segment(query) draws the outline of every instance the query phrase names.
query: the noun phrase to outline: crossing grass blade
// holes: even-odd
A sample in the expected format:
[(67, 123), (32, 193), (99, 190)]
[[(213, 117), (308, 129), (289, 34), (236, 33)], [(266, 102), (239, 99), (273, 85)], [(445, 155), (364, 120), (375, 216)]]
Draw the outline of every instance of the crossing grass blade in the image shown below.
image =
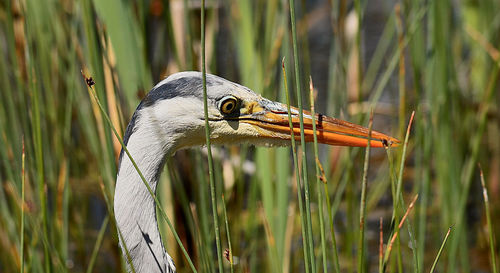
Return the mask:
[(286, 97), (286, 101), (288, 113), (289, 127), (290, 127), (293, 159), (295, 170), (295, 179), (297, 184), (297, 188), (298, 202), (301, 220), (301, 229), (303, 246), (305, 266), (305, 273), (311, 272), (309, 267), (310, 259), (308, 247), (306, 233), (306, 224), (307, 220), (304, 212), (302, 187), (300, 182), (301, 178), (297, 153), (295, 137), (294, 131), (292, 129), (293, 127), (291, 115), (290, 98), (288, 88), (286, 72), (285, 65), (285, 57), (282, 61), (282, 66), (284, 86)]
[(323, 272), (327, 273), (327, 256), (326, 252), (325, 231), (324, 227), (323, 204), (323, 193), (320, 187), (321, 182), (321, 178), (325, 175), (321, 173), (319, 156), (316, 126), (315, 108), (314, 90), (312, 79), (310, 76), (309, 85), (309, 95), (311, 108), (312, 124), (313, 132), (315, 165), (316, 179), (316, 183), (315, 187), (317, 188), (318, 196), (318, 204), (319, 218), (320, 232), (321, 246), (322, 256)]
[(222, 201), (223, 212), (227, 237), (228, 249), (228, 254), (230, 266), (230, 272), (233, 273), (234, 271), (234, 264), (232, 248), (228, 220), (227, 216), (227, 212), (225, 202), (224, 196), (223, 194), (221, 199)]
[(443, 250), (445, 246), (450, 234), (451, 234), (452, 228), (453, 227), (449, 227), (444, 239), (438, 252), (431, 267), (430, 272), (431, 273), (433, 273), (436, 267), (438, 261), (441, 256)]
[(108, 214), (102, 223), (102, 224), (98, 234), (97, 239), (92, 252), (91, 258), (90, 258), (86, 272), (91, 273), (93, 270), (97, 255), (98, 255), (100, 247), (101, 247), (105, 232), (108, 226), (109, 220), (109, 216)]
[(21, 194), (21, 221), (20, 238), (21, 236), (20, 245), (20, 273), (24, 273), (25, 262), (24, 259), (24, 245), (25, 223), (25, 151), (24, 138), (23, 136), (22, 143), (22, 160), (21, 181), (22, 185)]
[(493, 273), (497, 273), (496, 255), (495, 252), (495, 244), (494, 231), (491, 219), (490, 204), (488, 194), (488, 190), (487, 190), (482, 169), (480, 165), (479, 164), (480, 176), (481, 184), (483, 192), (483, 196), (485, 207), (485, 211), (487, 223), (489, 237), (490, 255), (490, 261)]
[(366, 207), (366, 196), (368, 175), (370, 152), (371, 135), (373, 123), (373, 110), (370, 115), (368, 131), (369, 131), (368, 136), (367, 146), (365, 154), (363, 174), (362, 181), (361, 194), (360, 201), (359, 224), (358, 250), (358, 272), (364, 272), (365, 256), (365, 229)]
[(388, 260), (389, 260), (394, 244), (397, 238), (399, 238), (400, 230), (408, 217), (409, 214), (412, 210), (418, 198), (418, 194), (417, 194), (409, 205), (405, 213), (401, 219), (398, 223), (398, 226), (397, 226), (395, 231), (391, 236), (389, 241), (388, 242), (384, 257), (384, 269), (386, 268)]
[(309, 264), (306, 263), (306, 266), (310, 266), (312, 272), (316, 272), (314, 249), (314, 242), (312, 234), (312, 222), (310, 201), (311, 197), (309, 189), (309, 182), (307, 162), (306, 147), (304, 132), (303, 110), (302, 97), (301, 75), (299, 67), (299, 61), (298, 48), (296, 24), (295, 11), (295, 0), (289, 0), (290, 17), (291, 25), (294, 65), (297, 100), (299, 112), (301, 142), (302, 160), (302, 172), (304, 192), (305, 208), (304, 208), (306, 216), (306, 226), (301, 227), (306, 230), (306, 246), (309, 256)]
[(206, 82), (206, 63), (205, 34), (205, 0), (202, 0), (201, 11), (201, 53), (202, 71), (203, 93), (204, 108), (205, 126), (205, 132), (207, 151), (208, 164), (211, 199), (213, 219), (215, 237), (216, 243), (218, 267), (219, 272), (222, 273), (224, 270), (222, 260), (222, 254), (220, 236), (220, 229), (219, 225), (217, 205), (215, 185), (214, 169), (212, 156), (210, 136), (210, 131), (208, 115), (207, 89)]

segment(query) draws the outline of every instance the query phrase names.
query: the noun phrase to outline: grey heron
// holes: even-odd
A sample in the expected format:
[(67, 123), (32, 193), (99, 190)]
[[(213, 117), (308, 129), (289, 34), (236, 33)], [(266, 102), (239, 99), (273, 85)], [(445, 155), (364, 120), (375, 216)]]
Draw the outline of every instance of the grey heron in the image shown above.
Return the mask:
[[(133, 115), (124, 135), (124, 143), (154, 192), (166, 157), (172, 156), (180, 148), (205, 145), (205, 126), (202, 76), (201, 72), (181, 72), (172, 75), (157, 84), (140, 103)], [(290, 145), (291, 136), (286, 105), (265, 99), (248, 88), (216, 76), (207, 74), (206, 78), (210, 132), (210, 138), (214, 144), (232, 144), (244, 142), (257, 145), (278, 146)], [(139, 273), (146, 272), (176, 272), (173, 261), (164, 249), (158, 227), (154, 200), (143, 183), (131, 161), (121, 150), (114, 199), (114, 209), (117, 225), (122, 235), (121, 247), (124, 256), (123, 242), (127, 246), (135, 271)], [(348, 122), (325, 116), (317, 115), (317, 136), (320, 143), (348, 146), (367, 146), (368, 129)], [(398, 143), (396, 139), (373, 130), (371, 147), (382, 147), (388, 143)], [(304, 111), (304, 124), (306, 141), (312, 141), (313, 136), (311, 112)], [(299, 140), (299, 110), (293, 107), (291, 111), (294, 132)]]

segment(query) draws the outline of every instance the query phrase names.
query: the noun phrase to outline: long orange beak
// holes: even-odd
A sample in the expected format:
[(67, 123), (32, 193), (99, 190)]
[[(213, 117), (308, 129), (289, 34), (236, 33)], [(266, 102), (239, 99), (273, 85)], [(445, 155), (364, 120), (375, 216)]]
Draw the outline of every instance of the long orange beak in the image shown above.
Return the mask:
[[(319, 143), (341, 146), (366, 147), (368, 143), (369, 132), (368, 128), (335, 118), (326, 116), (317, 113), (315, 117), (317, 139)], [(247, 115), (243, 115), (238, 118), (240, 122), (248, 123), (258, 127), (260, 132), (261, 136), (272, 138), (282, 138), (286, 135), (289, 140), (291, 133), (288, 117), (288, 112), (285, 105), (265, 100), (259, 103), (258, 107), (253, 107), (255, 111), (248, 109)], [(400, 143), (397, 139), (373, 130), (372, 129), (370, 147), (386, 147)], [(306, 142), (312, 142), (314, 136), (312, 116), (310, 112), (303, 110), (304, 134)], [(299, 110), (293, 106), (291, 109), (291, 116), (294, 135), (296, 140), (300, 140), (300, 131)]]

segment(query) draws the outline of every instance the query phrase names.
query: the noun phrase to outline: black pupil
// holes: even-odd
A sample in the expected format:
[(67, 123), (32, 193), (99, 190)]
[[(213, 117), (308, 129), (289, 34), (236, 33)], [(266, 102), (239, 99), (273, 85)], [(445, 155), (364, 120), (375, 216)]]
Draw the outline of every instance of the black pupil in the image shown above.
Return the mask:
[(225, 103), (223, 108), (224, 112), (231, 112), (233, 109), (235, 104), (233, 100), (229, 100), (231, 101), (228, 101)]

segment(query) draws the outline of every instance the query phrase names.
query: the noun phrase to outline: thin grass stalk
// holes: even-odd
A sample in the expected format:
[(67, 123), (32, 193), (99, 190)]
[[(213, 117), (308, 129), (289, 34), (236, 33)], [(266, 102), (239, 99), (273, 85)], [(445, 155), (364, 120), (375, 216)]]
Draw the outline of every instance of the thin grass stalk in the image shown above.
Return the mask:
[[(397, 262), (398, 272), (400, 273), (404, 273), (403, 268), (403, 262), (402, 253), (401, 244), (401, 240), (400, 236), (395, 237), (395, 238), (397, 241), (396, 248), (397, 246)], [(398, 225), (398, 232), (398, 234), (400, 230)]]
[[(52, 260), (51, 268), (57, 267), (56, 272), (62, 272), (66, 270), (65, 263), (60, 254), (53, 246), (54, 245), (49, 244), (48, 238), (44, 236), (43, 231), (40, 230), (40, 225), (39, 220), (32, 219), (31, 223), (29, 222), (30, 219), (28, 218), (28, 222), (25, 222), (31, 224), (29, 229), (28, 227), (27, 230), (30, 230), (35, 234), (34, 237), (40, 240), (44, 246), (48, 246), (47, 247), (52, 256), (50, 257)], [(30, 258), (32, 259), (34, 255), (30, 255), (28, 258), (28, 264), (30, 264)], [(32, 244), (33, 249), (35, 252), (35, 244)], [(31, 268), (28, 266), (27, 270), (30, 271)], [(37, 259), (38, 264), (42, 262)], [(44, 266), (43, 264), (40, 266)], [(43, 272), (45, 271), (40, 271)]]
[(21, 228), (20, 232), (21, 236), (20, 245), (20, 273), (24, 273), (24, 240), (25, 218), (25, 152), (24, 135), (22, 138), (22, 160), (21, 181)]
[[(198, 232), (200, 229), (196, 227), (195, 220), (194, 211), (194, 207), (189, 204), (189, 198), (187, 194), (184, 186), (180, 178), (179, 172), (172, 163), (172, 158), (169, 159), (171, 160), (167, 160), (166, 165), (170, 178), (168, 182), (174, 188), (171, 190), (176, 192), (174, 194), (179, 201), (180, 205), (182, 209), (182, 214), (185, 218), (184, 225), (193, 237), (197, 247), (202, 248), (202, 243), (198, 240), (200, 236)], [(160, 195), (160, 198), (168, 196), (167, 194), (163, 195)], [(200, 253), (196, 258), (204, 257)], [(205, 185), (207, 184), (200, 181), (200, 185)], [(200, 262), (198, 259), (198, 265)], [(168, 185), (166, 188), (168, 189)]]
[[(399, 60), (399, 46), (395, 52), (394, 52), (387, 65), (387, 68), (380, 78), (374, 90), (370, 96), (370, 107), (374, 108), (379, 100), (382, 94), (382, 92), (385, 88), (394, 71)], [(417, 28), (418, 24), (426, 14), (429, 6), (423, 6), (417, 13), (414, 20), (409, 24), (409, 29), (405, 38), (402, 44), (403, 49), (405, 47), (413, 36)]]
[(234, 273), (234, 267), (233, 254), (231, 242), (229, 227), (227, 214), (224, 196), (224, 194), (222, 194), (222, 198), (221, 196), (222, 202), (223, 212), (224, 216), (226, 232), (227, 236), (228, 245), (229, 253), (228, 257), (229, 257), (230, 268), (230, 272), (233, 273)]
[(91, 273), (93, 270), (96, 258), (99, 252), (100, 247), (101, 247), (105, 232), (108, 225), (109, 219), (109, 213), (104, 219), (101, 225), (96, 242), (93, 249), (90, 260), (89, 261), (86, 273)]
[[(393, 219), (395, 223), (395, 230), (393, 235), (399, 233), (399, 229), (400, 223), (399, 221), (398, 210), (400, 206), (400, 200), (402, 204), (401, 196), (402, 184), (402, 178), (404, 167), (407, 149), (410, 131), (414, 116), (415, 111), (413, 111), (408, 125), (402, 152), (400, 165), (399, 176), (395, 186), (394, 183), (394, 176), (391, 175), (392, 183), (391, 182), (392, 188), (393, 200)], [(399, 236), (397, 239), (397, 256), (398, 268), (399, 272), (403, 272), (402, 257), (401, 250), (401, 246)], [(393, 162), (390, 155), (390, 149), (387, 149), (388, 156), (389, 160), (389, 164), (391, 169), (391, 174), (394, 167)]]
[(397, 227), (396, 231), (390, 238), (386, 251), (384, 258), (384, 271), (387, 264), (387, 262), (389, 258), (395, 241), (399, 236), (399, 231), (402, 227), (409, 214), (413, 208), (415, 203), (416, 202), (418, 198), (418, 193), (414, 198), (410, 204), (399, 224)]
[(493, 271), (493, 273), (497, 273), (497, 267), (496, 263), (494, 231), (493, 226), (491, 220), (491, 216), (489, 202), (488, 191), (486, 187), (483, 172), (481, 167), (479, 164), (481, 183), (483, 191), (483, 195), (485, 207), (485, 211), (488, 229), (489, 236), (490, 254), (491, 264)]
[[(153, 199), (162, 217), (167, 223), (173, 235), (185, 257), (193, 272), (197, 273), (197, 271), (181, 241), (170, 220), (166, 214), (159, 201), (157, 197), (152, 190), (150, 186), (130, 153), (116, 129), (112, 123), (109, 116), (103, 107), (98, 98), (95, 90), (93, 85), (89, 85), (90, 93), (93, 97), (106, 121), (112, 130), (115, 136), (121, 144), (122, 148), (125, 152), (132, 163), (135, 169), (139, 175), (143, 183), (146, 187), (150, 195)], [(122, 237), (121, 233), (119, 237)], [(83, 75), (86, 79), (85, 75)]]
[[(397, 186), (396, 193), (396, 205), (400, 205), (397, 203), (401, 203), (401, 207), (403, 207), (404, 203), (402, 195), (402, 184), (403, 174), (406, 157), (407, 149), (409, 138), (410, 132), (416, 111), (412, 111), (410, 119), (406, 132), (404, 145), (403, 149), (400, 163), (400, 167)], [(418, 272), (418, 268), (419, 260), (417, 249), (417, 244), (415, 239), (413, 235), (414, 233), (410, 220), (408, 220), (407, 227), (411, 242), (413, 246), (412, 251), (414, 259), (414, 268), (415, 272)], [(398, 249), (400, 246), (398, 241), (398, 243)]]
[(398, 34), (399, 68), (398, 80), (399, 86), (399, 130), (401, 137), (404, 129), (406, 110), (405, 101), (406, 103), (406, 94), (405, 85), (406, 81), (405, 72), (405, 68), (404, 35), (403, 24), (401, 16), (401, 7), (400, 3), (396, 3), (395, 7), (396, 27)]
[(414, 271), (415, 273), (419, 272), (419, 258), (418, 247), (417, 242), (414, 235), (415, 231), (411, 223), (411, 220), (406, 221), (408, 222), (406, 227), (407, 227), (408, 234), (410, 239), (410, 244), (412, 245), (411, 249), (413, 256), (413, 261)]
[[(38, 93), (35, 86), (35, 78), (33, 75), (34, 66), (31, 62), (29, 68), (31, 81), (29, 85), (31, 90), (30, 94), (32, 98), (33, 116), (33, 121), (32, 125), (34, 133), (33, 136), (33, 140), (35, 148), (35, 155), (36, 167), (38, 175), (37, 178), (38, 192), (42, 215), (42, 230), (43, 236), (47, 239), (47, 243), (50, 244), (50, 237), (48, 231), (48, 218), (46, 189), (47, 185), (44, 178), (45, 174), (44, 169), (43, 148), (41, 130), (41, 125)], [(45, 271), (46, 273), (52, 272), (51, 257), (48, 245), (44, 244), (43, 249), (44, 249)]]
[[(208, 194), (206, 190), (200, 189), (198, 192), (198, 204), (196, 208), (199, 219), (200, 225), (200, 231), (202, 243), (202, 256), (203, 256), (207, 266), (205, 270), (208, 272), (214, 272), (214, 265), (209, 261), (213, 261), (212, 249), (210, 246), (210, 233), (208, 225), (208, 205), (207, 196)], [(201, 185), (207, 185), (207, 178), (205, 174), (205, 168), (196, 168), (196, 172), (198, 180)], [(195, 161), (195, 165), (203, 166), (201, 152), (194, 153)]]
[(487, 124), (487, 115), (492, 104), (489, 102), (491, 101), (496, 89), (500, 69), (496, 64), (490, 74), (488, 81), (488, 86), (479, 108), (479, 112), (477, 115), (477, 120), (478, 126), (470, 142), (470, 156), (464, 165), (461, 176), (464, 187), (460, 194), (456, 217), (456, 228), (455, 232), (457, 235), (452, 239), (450, 247), (450, 256), (454, 256), (459, 246), (459, 242), (457, 237), (463, 234), (463, 223), (464, 213), (469, 193), (470, 185), (471, 185), (473, 169), (479, 153), (483, 135)]
[[(403, 149), (401, 157), (399, 172), (398, 181), (397, 181), (395, 197), (396, 198), (395, 203), (397, 207), (398, 204), (399, 206), (400, 199), (402, 195), (401, 190), (402, 192), (402, 184), (403, 174), (406, 156), (407, 149), (409, 138), (411, 128), (415, 113), (415, 111), (413, 111), (410, 118), (405, 137), (405, 140), (403, 145)], [(396, 207), (394, 208), (396, 211)]]
[(33, 47), (28, 45), (32, 45), (36, 43), (36, 38), (34, 33), (35, 27), (34, 18), (30, 18), (29, 14), (34, 4), (31, 0), (20, 5), (23, 15), (26, 16), (26, 22), (24, 25), (24, 32), (27, 44), (27, 50), (28, 55), (25, 61), (28, 83), (27, 82), (28, 91), (31, 101), (32, 112), (31, 127), (33, 133), (32, 138), (34, 149), (37, 178), (38, 195), (40, 204), (42, 228), (41, 227), (43, 250), (43, 256), (44, 260), (43, 265), (45, 272), (50, 273), (53, 269), (50, 249), (51, 243), (48, 225), (49, 225), (49, 218), (47, 206), (47, 198), (46, 191), (49, 185), (46, 183), (45, 176), (44, 155), (42, 135), (41, 129), (42, 125), (41, 116), (43, 104), (41, 106), (39, 100), (41, 85), (37, 85), (38, 81), (36, 76), (39, 69), (35, 58), (36, 54), (33, 54)]
[(196, 66), (196, 60), (193, 55), (193, 35), (191, 25), (191, 18), (188, 6), (188, 0), (183, 0), (184, 23), (185, 24), (186, 46), (185, 56), (186, 62), (186, 67), (189, 69), (194, 69)]
[[(401, 135), (404, 128), (404, 122), (406, 114), (406, 80), (405, 57), (404, 50), (405, 46), (404, 39), (404, 26), (402, 21), (401, 10), (401, 6), (398, 2), (395, 8), (396, 25), (398, 32), (398, 46), (400, 55), (399, 68), (399, 96), (400, 100), (399, 105), (399, 129)], [(419, 272), (419, 260), (418, 245), (413, 235), (414, 231), (411, 224), (411, 220), (408, 220), (407, 228), (410, 239), (413, 246), (411, 249), (413, 254), (414, 261), (414, 272)], [(403, 176), (402, 172), (400, 172), (400, 178)], [(424, 194), (424, 199), (428, 198)]]
[(275, 210), (277, 204), (276, 200), (278, 189), (278, 185), (273, 184), (281, 184), (280, 181), (273, 181), (272, 177), (277, 175), (273, 170), (282, 164), (277, 164), (273, 167), (274, 164), (269, 159), (276, 159), (274, 151), (267, 149), (257, 149), (255, 155), (256, 167), (258, 171), (256, 174), (256, 182), (253, 183), (259, 183), (259, 189), (261, 193), (262, 201), (259, 205), (257, 213), (264, 223), (268, 251), (267, 252), (267, 257), (270, 262), (270, 272), (282, 272), (279, 268), (277, 249), (278, 242), (275, 239), (277, 235), (283, 233), (277, 231), (278, 216), (279, 212)]
[(222, 255), (219, 229), (219, 224), (217, 211), (217, 205), (215, 189), (215, 184), (214, 169), (211, 149), (210, 132), (208, 113), (207, 86), (206, 88), (206, 63), (205, 40), (205, 0), (201, 0), (201, 45), (202, 71), (203, 91), (204, 107), (205, 129), (206, 144), (207, 148), (207, 153), (209, 173), (209, 180), (211, 196), (212, 209), (214, 225), (215, 238), (216, 242), (217, 254), (217, 259), (219, 267), (219, 272), (222, 273), (223, 271)]
[[(275, 194), (274, 199), (275, 214), (274, 225), (274, 230), (276, 241), (276, 250), (278, 258), (275, 263), (275, 268), (279, 268), (281, 273), (290, 271), (290, 260), (294, 261), (292, 254), (300, 254), (301, 250), (290, 252), (290, 237), (293, 229), (297, 231), (296, 226), (288, 226), (291, 219), (295, 224), (297, 219), (297, 213), (293, 216), (289, 213), (292, 208), (296, 208), (296, 198), (290, 195), (290, 181), (294, 186), (293, 175), (294, 171), (291, 159), (291, 148), (279, 148), (275, 150), (274, 162), (276, 165), (276, 181), (273, 186)], [(284, 55), (290, 55), (291, 51), (290, 35), (287, 30), (288, 10), (281, 8), (280, 1), (269, 1), (267, 5), (272, 7), (277, 15), (273, 15), (274, 21), (271, 25), (274, 29), (268, 38), (269, 46), (269, 53), (264, 61), (265, 65), (265, 81), (276, 82), (276, 86), (281, 86), (275, 90), (281, 93), (271, 92), (273, 88), (267, 87), (268, 93), (271, 99), (273, 98), (285, 102), (285, 95), (283, 91), (283, 81), (280, 74), (275, 74), (271, 72), (276, 63), (281, 61), (279, 57), (281, 51)], [(287, 164), (281, 164), (284, 162), (290, 162)], [(266, 23), (271, 21), (266, 19)], [(267, 7), (268, 11), (271, 8)]]
[(271, 267), (275, 270), (273, 271), (278, 273), (283, 271), (279, 262), (277, 262), (278, 260), (278, 254), (276, 246), (276, 239), (273, 235), (272, 229), (263, 207), (259, 205), (259, 215), (262, 219), (266, 236), (267, 241), (269, 246), (269, 255), (272, 263)]
[(383, 243), (383, 219), (384, 218), (380, 217), (379, 224), (379, 263), (379, 273), (383, 273), (383, 250), (384, 252)]
[(444, 239), (439, 250), (435, 259), (430, 270), (430, 273), (433, 273), (435, 269), (435, 268), (443, 250), (446, 243), (448, 239), (452, 229), (452, 227), (449, 227)]
[(401, 161), (399, 167), (399, 173), (398, 180), (396, 185), (396, 189), (394, 199), (395, 197), (394, 206), (394, 211), (396, 211), (399, 204), (402, 193), (401, 193), (403, 182), (403, 173), (405, 164), (406, 156), (406, 151), (408, 147), (408, 141), (410, 137), (410, 133), (412, 122), (413, 124), (413, 119), (415, 116), (415, 112), (414, 110), (411, 114), (410, 121), (408, 122), (408, 126), (406, 129), (406, 133), (405, 140), (403, 146), (403, 150), (401, 156)]
[[(334, 212), (332, 209), (329, 193), (328, 186), (328, 180), (325, 174), (325, 172), (318, 158), (316, 156), (316, 164), (319, 168), (321, 173), (321, 179), (320, 179), (323, 183), (323, 191), (320, 196), (321, 198), (325, 195), (329, 224), (332, 241), (332, 247), (334, 267), (336, 273), (340, 273), (340, 267), (338, 253), (335, 233), (334, 222)], [(313, 128), (317, 127), (314, 120), (314, 122)], [(312, 104), (311, 109), (315, 106)], [(315, 116), (313, 113), (314, 118), (315, 120)], [(314, 135), (316, 136), (316, 132)]]
[(375, 50), (367, 66), (366, 71), (363, 75), (363, 84), (361, 88), (363, 93), (368, 92), (373, 88), (373, 85), (379, 74), (380, 69), (385, 63), (387, 56), (389, 48), (393, 45), (393, 38), (395, 30), (394, 27), (395, 16), (391, 13), (385, 24), (384, 29), (379, 39), (380, 39), (376, 46)]
[(361, 81), (362, 67), (362, 63), (361, 58), (363, 51), (362, 53), (361, 44), (361, 32), (363, 15), (362, 13), (361, 0), (355, 0), (354, 3), (355, 9), (357, 16), (358, 21), (357, 24), (358, 28), (356, 33), (355, 48), (357, 56), (356, 62), (357, 68), (357, 89), (356, 91), (358, 102), (360, 102), (362, 97), (361, 93), (362, 79)]
[(484, 36), (478, 31), (469, 25), (467, 23), (464, 27), (467, 34), (484, 49), (497, 66), (500, 65), (499, 61), (500, 59), (500, 52), (496, 49), (494, 45), (491, 44), (485, 36)]
[(306, 243), (307, 241), (305, 227), (306, 220), (305, 218), (303, 205), (302, 194), (302, 190), (300, 182), (300, 174), (296, 146), (295, 134), (293, 130), (293, 126), (291, 114), (290, 101), (289, 91), (288, 89), (286, 72), (284, 58), (282, 60), (282, 65), (284, 85), (288, 115), (289, 126), (291, 134), (291, 141), (294, 166), (296, 178), (299, 209), (300, 212), (302, 229), (301, 228), (304, 255), (305, 265), (305, 272), (309, 273), (309, 258), (310, 260), (309, 254)]
[(296, 25), (294, 0), (289, 0), (290, 15), (292, 35), (293, 52), (293, 56), (295, 71), (295, 77), (297, 100), (299, 110), (300, 130), (302, 153), (303, 160), (302, 163), (303, 172), (304, 190), (306, 221), (307, 245), (309, 252), (312, 272), (316, 272), (315, 266), (314, 243), (312, 233), (312, 224), (310, 208), (310, 197), (307, 166), (306, 147), (304, 131), (303, 110), (301, 91), (301, 87), (298, 50)]
[[(350, 164), (348, 169), (346, 169), (346, 175), (344, 176), (344, 180), (346, 183), (344, 190), (345, 197), (343, 198), (345, 203), (345, 209), (346, 217), (345, 222), (346, 229), (344, 237), (345, 243), (345, 249), (346, 259), (350, 268), (357, 269), (357, 263), (356, 259), (357, 255), (357, 237), (358, 233), (356, 228), (358, 224), (358, 216), (355, 214), (359, 212), (358, 203), (359, 205), (358, 196), (359, 191), (355, 183), (350, 183), (354, 178), (354, 173), (353, 164)], [(355, 160), (354, 153), (351, 153), (350, 160)]]
[[(430, 28), (428, 33), (426, 52), (430, 49), (434, 52), (433, 56), (430, 58), (426, 67), (429, 72), (429, 80), (426, 81), (426, 98), (430, 98), (431, 106), (430, 116), (435, 130), (433, 136), (433, 145), (435, 157), (442, 159), (450, 159), (458, 156), (457, 149), (460, 145), (453, 145), (453, 141), (444, 140), (453, 135), (450, 128), (448, 121), (450, 121), (448, 113), (453, 110), (454, 102), (457, 102), (454, 96), (450, 96), (453, 90), (449, 86), (449, 72), (451, 68), (450, 63), (454, 62), (449, 53), (451, 49), (448, 42), (451, 37), (448, 21), (451, 19), (449, 6), (449, 2), (443, 1), (430, 2), (430, 10), (428, 18)], [(469, 196), (469, 192), (464, 190), (465, 183), (456, 183), (456, 185), (450, 186), (451, 182), (458, 182), (459, 173), (449, 168), (458, 168), (453, 161), (440, 163), (443, 161), (436, 160), (436, 177), (440, 177), (439, 189), (442, 193), (441, 195), (442, 199), (441, 203), (442, 215), (444, 219), (443, 224), (449, 226), (449, 221), (454, 221), (456, 225), (455, 235), (451, 242), (450, 241), (447, 271), (452, 272), (458, 272), (456, 267), (460, 260), (459, 248), (467, 246), (463, 243), (461, 247), (458, 245), (467, 235), (460, 232), (461, 223), (453, 218), (456, 212), (460, 212), (460, 203), (456, 202), (457, 196), (460, 196), (462, 191), (464, 196)], [(465, 163), (470, 157), (470, 150), (463, 155), (466, 158)], [(447, 100), (445, 104), (439, 102), (439, 98)], [(465, 143), (473, 143), (468, 138)], [(461, 265), (465, 265), (469, 261), (463, 261)], [(475, 160), (471, 166), (475, 166)], [(444, 94), (441, 97), (438, 93)], [(439, 126), (444, 124), (448, 126)], [(465, 269), (464, 272), (470, 272)], [(446, 179), (450, 181), (442, 181)]]
[(323, 268), (323, 272), (327, 273), (327, 261), (325, 237), (324, 219), (323, 210), (323, 193), (319, 186), (321, 182), (321, 177), (323, 177), (320, 170), (320, 162), (319, 157), (317, 136), (316, 125), (315, 101), (314, 96), (314, 89), (312, 79), (310, 76), (309, 88), (310, 86), (310, 93), (309, 91), (311, 110), (312, 122), (314, 145), (315, 164), (316, 176), (317, 185), (316, 186), (318, 194), (318, 204), (320, 231), (321, 245)]
[[(319, 207), (318, 205), (319, 217), (320, 232), (321, 244), (321, 248), (323, 267), (323, 272), (328, 272), (327, 269), (327, 258), (325, 233), (324, 218), (324, 207), (323, 209), (324, 203), (324, 194), (319, 186), (317, 184), (316, 189), (317, 188), (318, 199)], [(318, 184), (322, 183), (318, 177)]]
[[(71, 163), (67, 155), (72, 153), (63, 153), (63, 162), (66, 171), (61, 178), (64, 179), (64, 183), (61, 196), (62, 205), (61, 212), (61, 241), (60, 239), (61, 250), (64, 260), (68, 260), (69, 250), (68, 251), (69, 244), (69, 229), (70, 225), (69, 223), (70, 219), (69, 210), (70, 203), (69, 196), (70, 198), (69, 172)], [(62, 142), (68, 151), (71, 143), (72, 123), (72, 117), (75, 92), (69, 92), (66, 100), (65, 115), (63, 125), (63, 133)], [(72, 86), (76, 90), (82, 90), (76, 86), (81, 83), (73, 80), (78, 77), (78, 66), (74, 66), (69, 73), (71, 75), (68, 79), (68, 86)]]
[(363, 173), (361, 193), (360, 208), (360, 218), (359, 223), (360, 231), (359, 229), (358, 248), (358, 272), (360, 273), (364, 272), (364, 246), (365, 228), (366, 206), (366, 198), (367, 178), (369, 166), (370, 149), (372, 128), (373, 124), (373, 109), (370, 114), (369, 125), (368, 130), (369, 130), (366, 150), (364, 162), (364, 169)]
[(334, 223), (333, 218), (333, 213), (329, 195), (328, 187), (328, 183), (325, 177), (325, 181), (323, 181), (324, 187), (324, 193), (326, 197), (327, 210), (329, 219), (330, 230), (332, 239), (332, 244), (333, 258), (335, 271), (336, 273), (340, 273), (340, 266), (336, 241)]
[[(131, 269), (132, 273), (136, 273), (135, 268), (132, 262), (132, 257), (131, 259), (130, 253), (128, 249), (128, 248), (125, 243), (124, 244), (125, 254), (128, 262), (130, 266), (130, 271)], [(117, 226), (118, 232), (119, 240), (123, 242), (125, 242), (124, 241), (123, 234), (122, 234), (120, 229)]]
[(417, 169), (421, 169), (422, 179), (422, 187), (420, 191), (422, 197), (421, 197), (419, 213), (418, 232), (417, 239), (418, 237), (418, 243), (417, 248), (419, 253), (419, 257), (423, 257), (419, 261), (419, 273), (423, 273), (424, 271), (425, 242), (427, 237), (426, 233), (427, 219), (427, 210), (430, 197), (430, 170), (428, 162), (430, 162), (431, 149), (430, 148), (431, 141), (426, 140), (425, 133), (429, 131), (425, 129), (429, 128), (425, 121), (425, 118), (417, 119), (423, 121), (418, 128), (421, 130), (416, 129), (417, 135), (417, 139), (420, 139), (419, 144), (420, 142), (423, 150), (419, 164), (420, 164), (420, 168), (417, 164)]

